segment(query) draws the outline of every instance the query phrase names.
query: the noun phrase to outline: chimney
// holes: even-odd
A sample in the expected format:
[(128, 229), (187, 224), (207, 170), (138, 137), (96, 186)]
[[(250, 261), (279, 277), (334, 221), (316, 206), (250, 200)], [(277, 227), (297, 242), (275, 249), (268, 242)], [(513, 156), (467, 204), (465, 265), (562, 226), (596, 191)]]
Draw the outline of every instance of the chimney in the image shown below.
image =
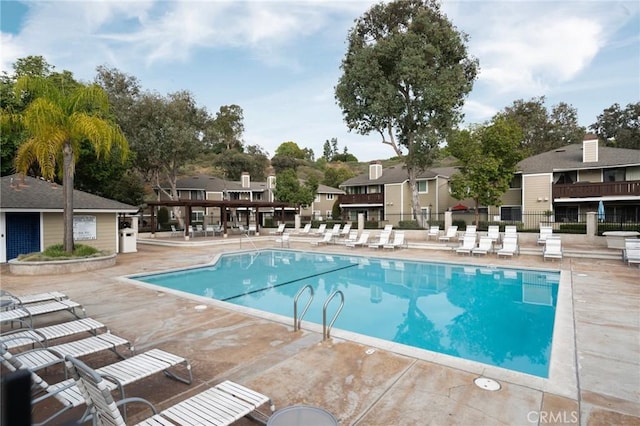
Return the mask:
[(267, 188), (270, 189), (275, 189), (276, 185), (276, 177), (274, 174), (270, 174), (267, 178)]
[(241, 177), (241, 184), (242, 188), (250, 188), (250, 174), (247, 172), (242, 172)]
[(583, 163), (592, 162), (598, 162), (598, 140), (591, 139), (589, 140), (583, 140)]
[(370, 163), (369, 168), (369, 179), (372, 180), (376, 180), (382, 176), (382, 166), (380, 161), (374, 161)]

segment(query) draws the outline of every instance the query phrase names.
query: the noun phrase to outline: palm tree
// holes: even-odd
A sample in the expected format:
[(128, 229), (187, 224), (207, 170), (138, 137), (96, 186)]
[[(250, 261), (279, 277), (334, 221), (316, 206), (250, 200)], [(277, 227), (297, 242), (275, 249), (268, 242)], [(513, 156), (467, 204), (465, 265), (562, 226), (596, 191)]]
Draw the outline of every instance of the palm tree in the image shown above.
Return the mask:
[(26, 131), (28, 138), (18, 149), (14, 162), (16, 171), (25, 174), (33, 166), (37, 164), (43, 177), (52, 180), (62, 164), (62, 175), (64, 206), (63, 210), (64, 234), (63, 247), (66, 252), (72, 252), (74, 247), (73, 232), (73, 199), (75, 167), (81, 143), (88, 140), (92, 146), (97, 157), (110, 154), (113, 148), (117, 148), (123, 162), (128, 155), (129, 149), (125, 136), (117, 125), (109, 119), (109, 104), (106, 92), (96, 84), (85, 85), (80, 84), (69, 90), (60, 89), (44, 78), (27, 76), (18, 79), (15, 86), (16, 96), (21, 97), (29, 94), (33, 100), (17, 118)]

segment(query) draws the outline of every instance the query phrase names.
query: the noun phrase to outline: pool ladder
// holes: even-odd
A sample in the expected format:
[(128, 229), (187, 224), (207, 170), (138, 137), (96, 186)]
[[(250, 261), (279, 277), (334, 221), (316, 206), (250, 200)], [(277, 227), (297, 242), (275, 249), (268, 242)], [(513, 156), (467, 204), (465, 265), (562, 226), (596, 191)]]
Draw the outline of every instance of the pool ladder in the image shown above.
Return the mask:
[[(323, 341), (330, 338), (330, 332), (337, 318), (344, 306), (344, 295), (342, 291), (337, 290), (332, 293), (329, 296), (326, 300), (323, 306)], [(300, 330), (301, 322), (308, 309), (309, 308), (314, 296), (314, 291), (311, 285), (306, 285), (299, 290), (294, 299), (294, 331)], [(330, 322), (327, 326), (327, 308), (329, 304), (338, 293), (341, 297), (340, 304)], [(301, 296), (307, 289), (309, 293), (309, 298), (299, 318), (298, 317), (298, 301)]]

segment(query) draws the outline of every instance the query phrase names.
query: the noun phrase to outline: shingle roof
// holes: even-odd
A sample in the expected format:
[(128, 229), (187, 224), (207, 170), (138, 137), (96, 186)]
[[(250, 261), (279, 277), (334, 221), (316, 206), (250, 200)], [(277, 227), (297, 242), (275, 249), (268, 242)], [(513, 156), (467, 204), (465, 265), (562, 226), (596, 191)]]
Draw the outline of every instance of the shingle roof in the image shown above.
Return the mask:
[(526, 174), (552, 172), (558, 170), (566, 170), (589, 169), (608, 167), (640, 165), (640, 150), (617, 148), (602, 146), (598, 147), (598, 162), (583, 162), (583, 144), (573, 144), (530, 157), (523, 160), (518, 163), (518, 170)]
[[(64, 206), (62, 186), (40, 179), (27, 176), (11, 175), (0, 178), (0, 209), (47, 210), (62, 211)], [(138, 211), (138, 207), (133, 206), (78, 190), (74, 190), (73, 198), (74, 210), (99, 210), (134, 213)]]
[[(369, 179), (369, 172), (359, 175), (347, 180), (340, 184), (341, 187), (351, 186), (372, 185), (381, 185), (386, 184), (401, 183), (408, 180), (408, 175), (405, 166), (401, 164), (382, 169), (382, 175), (377, 179)], [(417, 178), (422, 179), (431, 179), (437, 176), (444, 176), (448, 177), (456, 171), (456, 168), (452, 167), (445, 167), (443, 168), (436, 168), (425, 170), (418, 174)]]

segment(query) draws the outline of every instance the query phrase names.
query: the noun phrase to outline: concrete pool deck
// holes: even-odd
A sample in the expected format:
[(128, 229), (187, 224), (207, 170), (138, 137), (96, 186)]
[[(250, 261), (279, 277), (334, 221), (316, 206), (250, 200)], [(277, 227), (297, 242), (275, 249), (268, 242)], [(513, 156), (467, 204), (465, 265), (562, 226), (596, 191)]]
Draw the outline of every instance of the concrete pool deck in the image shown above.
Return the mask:
[[(74, 300), (84, 305), (88, 315), (106, 324), (114, 334), (130, 339), (138, 352), (157, 347), (180, 355), (190, 360), (193, 367), (194, 383), (189, 386), (161, 376), (149, 378), (126, 389), (126, 396), (145, 397), (163, 408), (225, 379), (236, 381), (270, 396), (278, 408), (301, 404), (323, 407), (335, 415), (342, 424), (376, 425), (471, 424), (479, 425), (580, 424), (640, 424), (640, 268), (628, 268), (619, 260), (582, 257), (565, 257), (561, 262), (543, 262), (541, 255), (521, 255), (511, 259), (459, 256), (446, 250), (414, 248), (392, 251), (365, 249), (350, 250), (341, 245), (315, 247), (303, 239), (292, 241), (291, 249), (383, 257), (531, 268), (561, 269), (566, 277), (569, 303), (568, 320), (574, 326), (560, 338), (567, 341), (552, 350), (557, 351), (576, 350), (568, 357), (571, 363), (554, 374), (556, 382), (574, 381), (575, 393), (547, 387), (542, 379), (518, 373), (502, 374), (491, 369), (477, 370), (477, 363), (456, 362), (434, 355), (430, 358), (390, 344), (375, 345), (370, 341), (334, 331), (330, 340), (324, 342), (318, 328), (303, 324), (303, 331), (293, 332), (292, 325), (250, 314), (212, 302), (206, 304), (206, 309), (195, 309), (203, 301), (124, 282), (120, 277), (131, 274), (158, 271), (209, 263), (219, 254), (240, 249), (276, 247), (272, 237), (254, 238), (250, 245), (240, 239), (194, 244), (174, 244), (170, 246), (138, 245), (138, 252), (119, 255), (115, 266), (107, 269), (69, 274), (32, 277), (11, 275), (4, 264), (2, 271), (2, 287), (18, 294), (55, 290), (64, 291)], [(502, 388), (495, 392), (479, 389), (472, 381), (480, 375), (498, 379)], [(97, 366), (115, 361), (116, 357), (110, 354), (86, 357), (88, 365)], [(68, 313), (46, 317), (57, 322), (69, 319)], [(589, 252), (588, 247), (566, 247), (580, 253)], [(51, 368), (51, 383), (61, 373)], [(135, 421), (137, 409), (129, 410), (131, 421)], [(38, 414), (57, 405), (39, 407)], [(251, 420), (242, 419), (238, 424), (254, 424)]]

